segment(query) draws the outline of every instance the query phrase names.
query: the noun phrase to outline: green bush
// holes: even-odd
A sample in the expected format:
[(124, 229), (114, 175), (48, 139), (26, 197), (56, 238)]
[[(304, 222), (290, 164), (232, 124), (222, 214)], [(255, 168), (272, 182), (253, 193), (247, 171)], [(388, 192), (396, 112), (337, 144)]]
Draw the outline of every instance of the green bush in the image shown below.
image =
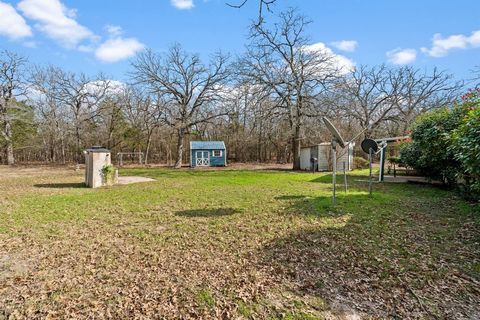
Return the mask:
[(364, 169), (369, 167), (369, 162), (365, 159), (361, 157), (354, 157), (353, 160), (353, 168), (356, 169)]
[(115, 167), (112, 165), (106, 165), (102, 167), (101, 172), (104, 186), (105, 185), (112, 185), (114, 184), (115, 176)]
[(480, 89), (470, 91), (462, 97), (462, 102), (451, 108), (436, 109), (419, 117), (413, 127), (411, 136), (412, 142), (403, 145), (400, 152), (401, 156), (400, 161), (413, 168), (422, 175), (434, 179), (438, 179), (450, 185), (459, 183), (465, 186), (466, 196), (476, 198), (480, 193)]
[(460, 126), (452, 132), (451, 139), (452, 144), (450, 149), (454, 154), (455, 159), (461, 164), (461, 174), (462, 174), (468, 189), (473, 192), (480, 193), (480, 99), (475, 99), (477, 100), (464, 102), (469, 111), (463, 120)]
[(400, 165), (401, 164), (401, 160), (400, 157), (391, 156), (393, 157), (388, 157), (387, 160), (392, 164)]
[(411, 136), (412, 142), (404, 144), (400, 151), (401, 162), (408, 166), (413, 168), (420, 174), (432, 179), (439, 180), (449, 185), (454, 185), (457, 178), (459, 163), (455, 156), (455, 152), (451, 147), (451, 135), (454, 130), (459, 127), (466, 113), (466, 108), (462, 105), (458, 105), (453, 108), (443, 108), (434, 110), (418, 117), (413, 127)]

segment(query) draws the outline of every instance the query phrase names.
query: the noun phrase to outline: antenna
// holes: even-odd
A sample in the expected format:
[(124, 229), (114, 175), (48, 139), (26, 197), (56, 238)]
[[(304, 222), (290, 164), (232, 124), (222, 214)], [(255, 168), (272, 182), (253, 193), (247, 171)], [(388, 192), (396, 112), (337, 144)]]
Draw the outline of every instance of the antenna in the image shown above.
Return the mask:
[[(332, 202), (334, 206), (336, 203), (336, 172), (337, 166), (336, 147), (337, 143), (341, 148), (345, 148), (345, 142), (338, 131), (328, 118), (324, 117), (323, 116), (323, 120), (327, 128), (330, 132), (332, 136), (332, 144), (331, 142), (332, 150), (333, 164), (332, 181), (333, 189), (332, 198)], [(344, 170), (344, 174), (345, 176), (345, 172)], [(346, 182), (346, 177), (345, 180)]]
[(373, 153), (377, 152), (379, 147), (378, 146), (377, 142), (372, 139), (366, 138), (361, 143), (361, 147), (364, 152), (368, 154), (370, 153), (370, 151), (371, 149)]
[(336, 144), (337, 142), (341, 148), (345, 148), (345, 142), (338, 131), (328, 118), (324, 117), (323, 116), (323, 120), (328, 130), (329, 130), (333, 137), (333, 140), (336, 140)]

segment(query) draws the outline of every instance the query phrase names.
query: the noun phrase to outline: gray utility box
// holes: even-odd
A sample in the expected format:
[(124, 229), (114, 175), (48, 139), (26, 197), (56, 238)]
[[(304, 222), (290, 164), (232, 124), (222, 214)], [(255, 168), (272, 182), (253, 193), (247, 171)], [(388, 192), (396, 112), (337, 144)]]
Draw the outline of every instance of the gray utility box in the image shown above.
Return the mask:
[(103, 167), (111, 164), (111, 155), (110, 150), (100, 147), (93, 147), (84, 151), (85, 157), (85, 184), (88, 186), (86, 187), (95, 188), (105, 185), (105, 182), (102, 173), (102, 169)]

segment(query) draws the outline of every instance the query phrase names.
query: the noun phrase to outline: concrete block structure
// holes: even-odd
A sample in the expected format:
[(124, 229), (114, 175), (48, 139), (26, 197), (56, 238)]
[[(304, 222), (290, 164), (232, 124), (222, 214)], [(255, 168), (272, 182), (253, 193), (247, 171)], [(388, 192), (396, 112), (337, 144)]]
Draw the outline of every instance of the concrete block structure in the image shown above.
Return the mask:
[(93, 147), (84, 151), (85, 157), (85, 184), (88, 186), (86, 187), (95, 188), (105, 185), (105, 182), (102, 173), (102, 169), (103, 167), (111, 164), (111, 155), (110, 150), (100, 147)]

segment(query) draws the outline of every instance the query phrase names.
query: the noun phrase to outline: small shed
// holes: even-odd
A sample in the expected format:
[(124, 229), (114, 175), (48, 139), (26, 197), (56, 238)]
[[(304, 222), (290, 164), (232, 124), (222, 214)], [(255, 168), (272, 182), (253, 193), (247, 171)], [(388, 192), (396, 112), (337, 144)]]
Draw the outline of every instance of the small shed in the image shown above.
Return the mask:
[[(301, 148), (300, 157), (300, 166), (301, 170), (307, 170), (311, 171), (313, 169), (312, 166), (311, 158), (316, 158), (317, 162), (315, 165), (315, 171), (328, 171), (333, 169), (332, 160), (332, 151), (330, 142), (325, 142), (317, 145), (307, 146)], [(346, 169), (349, 171), (353, 169), (353, 151), (355, 143), (351, 142), (343, 149), (337, 146), (337, 170), (343, 170), (343, 163), (345, 162)]]
[(226, 149), (224, 141), (190, 141), (190, 163), (191, 167), (211, 167), (226, 166), (227, 162)]

